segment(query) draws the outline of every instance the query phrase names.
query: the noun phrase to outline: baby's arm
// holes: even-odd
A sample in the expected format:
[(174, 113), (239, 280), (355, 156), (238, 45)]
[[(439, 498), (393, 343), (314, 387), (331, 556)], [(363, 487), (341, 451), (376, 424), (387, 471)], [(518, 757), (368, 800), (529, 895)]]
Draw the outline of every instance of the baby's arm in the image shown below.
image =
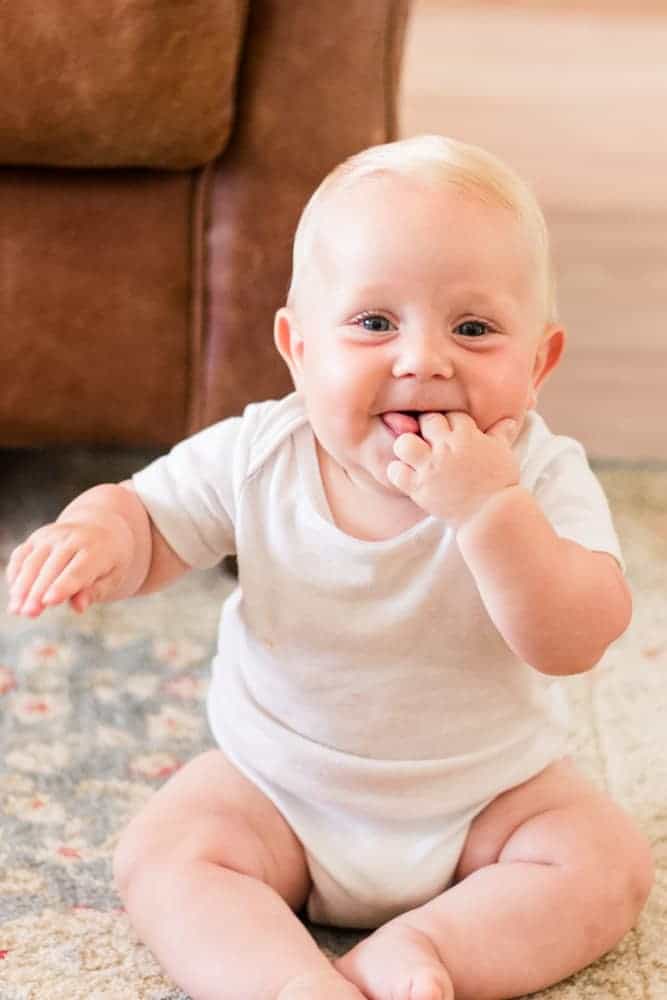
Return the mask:
[(435, 413), (420, 419), (422, 435), (404, 434), (395, 441), (394, 451), (399, 461), (391, 463), (388, 474), (392, 482), (425, 510), (448, 521), (456, 528), (459, 549), (475, 580), (486, 609), (505, 641), (523, 660), (545, 674), (559, 675), (581, 673), (596, 665), (610, 643), (629, 626), (632, 599), (617, 563), (610, 554), (592, 551), (557, 534), (531, 493), (519, 486), (519, 469), (510, 446), (513, 435), (512, 425), (503, 420), (484, 434), (466, 413), (448, 413), (447, 418)]
[(173, 551), (155, 528), (130, 482), (115, 485), (106, 483), (88, 490), (66, 507), (56, 521), (37, 530), (12, 553), (7, 568), (10, 612), (35, 617), (47, 607), (68, 601), (76, 611), (82, 612), (93, 602), (116, 600), (158, 589), (190, 569)]
[(457, 530), (459, 548), (474, 578), (490, 617), (511, 648), (526, 662), (547, 675), (566, 675), (585, 672), (597, 663), (610, 643), (625, 631), (631, 618), (631, 596), (617, 562), (610, 554), (592, 551), (571, 540), (558, 536), (532, 495), (517, 485), (498, 493)]

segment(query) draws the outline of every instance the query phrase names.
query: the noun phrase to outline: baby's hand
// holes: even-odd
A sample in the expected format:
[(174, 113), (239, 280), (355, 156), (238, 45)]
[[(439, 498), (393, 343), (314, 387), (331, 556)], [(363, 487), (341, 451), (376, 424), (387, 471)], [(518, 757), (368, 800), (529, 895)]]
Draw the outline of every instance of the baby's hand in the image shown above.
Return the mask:
[(12, 553), (6, 571), (7, 580), (10, 588), (8, 609), (10, 613), (36, 617), (47, 607), (69, 601), (74, 610), (81, 613), (94, 601), (103, 601), (116, 591), (132, 559), (132, 537), (123, 519), (113, 513), (108, 513), (103, 524), (98, 521), (58, 521), (40, 528)]
[(390, 463), (387, 474), (390, 482), (425, 511), (458, 527), (475, 514), (495, 493), (519, 483), (519, 465), (510, 448), (517, 431), (516, 422), (509, 419), (500, 420), (485, 433), (480, 430), (472, 417), (464, 412), (450, 412), (445, 415), (431, 412), (420, 417), (420, 427), (423, 437), (413, 434), (403, 434), (394, 441), (394, 452), (399, 460)]

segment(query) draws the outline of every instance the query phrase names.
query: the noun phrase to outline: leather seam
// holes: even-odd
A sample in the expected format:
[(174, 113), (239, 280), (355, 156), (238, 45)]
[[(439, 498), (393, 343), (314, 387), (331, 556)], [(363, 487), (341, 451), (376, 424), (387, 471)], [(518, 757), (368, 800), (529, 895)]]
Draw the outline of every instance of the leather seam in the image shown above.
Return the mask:
[(211, 161), (202, 168), (193, 172), (191, 187), (190, 218), (190, 262), (191, 290), (189, 307), (185, 413), (185, 428), (189, 435), (202, 427), (206, 408), (205, 352), (206, 342), (206, 321), (208, 313), (208, 301), (206, 277), (207, 252), (206, 247), (206, 223), (211, 185), (216, 161)]

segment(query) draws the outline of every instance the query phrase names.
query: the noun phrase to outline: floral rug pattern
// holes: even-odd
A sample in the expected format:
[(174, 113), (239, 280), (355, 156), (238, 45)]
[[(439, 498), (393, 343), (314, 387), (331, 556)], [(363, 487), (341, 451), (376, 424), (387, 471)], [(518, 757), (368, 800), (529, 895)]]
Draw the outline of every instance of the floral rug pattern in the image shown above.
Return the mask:
[[(218, 569), (191, 575), (163, 594), (96, 608), (81, 617), (59, 608), (32, 622), (4, 614), (6, 590), (0, 587), (0, 1000), (184, 1000), (184, 994), (166, 979), (147, 949), (136, 940), (113, 886), (110, 860), (120, 829), (159, 785), (189, 758), (211, 745), (203, 705), (221, 601), (234, 583)], [(629, 632), (610, 650), (596, 673), (569, 681), (573, 713), (572, 748), (583, 769), (634, 813), (653, 842), (658, 872), (655, 889), (637, 928), (610, 955), (570, 980), (538, 995), (545, 1000), (667, 1000), (667, 742), (665, 731), (667, 644), (667, 470), (608, 468), (600, 473), (614, 509), (635, 596), (635, 619)], [(12, 503), (0, 500), (0, 570), (17, 540), (48, 517), (60, 489), (66, 499), (106, 473), (89, 465), (104, 459), (77, 455), (80, 483), (63, 457), (45, 480), (34, 455), (31, 474), (18, 473), (10, 460)], [(340, 953), (358, 936), (317, 928), (315, 935), (324, 949)], [(49, 500), (44, 498), (43, 482), (49, 481)], [(142, 464), (134, 455), (126, 463)]]

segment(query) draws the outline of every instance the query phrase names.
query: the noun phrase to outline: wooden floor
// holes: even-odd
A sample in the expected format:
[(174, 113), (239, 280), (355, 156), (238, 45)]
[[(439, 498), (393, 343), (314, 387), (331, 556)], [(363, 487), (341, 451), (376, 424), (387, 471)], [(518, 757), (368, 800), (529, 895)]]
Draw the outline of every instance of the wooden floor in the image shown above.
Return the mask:
[(483, 145), (512, 163), (532, 184), (542, 202), (551, 230), (558, 276), (561, 313), (570, 335), (567, 357), (542, 394), (541, 409), (554, 428), (580, 438), (593, 457), (667, 461), (667, 75), (667, 2), (659, 16), (654, 0), (632, 5), (629, 0), (587, 0), (588, 13), (572, 12), (570, 0), (454, 5), (446, 0), (417, 0), (410, 26), (404, 65), (401, 108), (401, 134), (437, 131)]

